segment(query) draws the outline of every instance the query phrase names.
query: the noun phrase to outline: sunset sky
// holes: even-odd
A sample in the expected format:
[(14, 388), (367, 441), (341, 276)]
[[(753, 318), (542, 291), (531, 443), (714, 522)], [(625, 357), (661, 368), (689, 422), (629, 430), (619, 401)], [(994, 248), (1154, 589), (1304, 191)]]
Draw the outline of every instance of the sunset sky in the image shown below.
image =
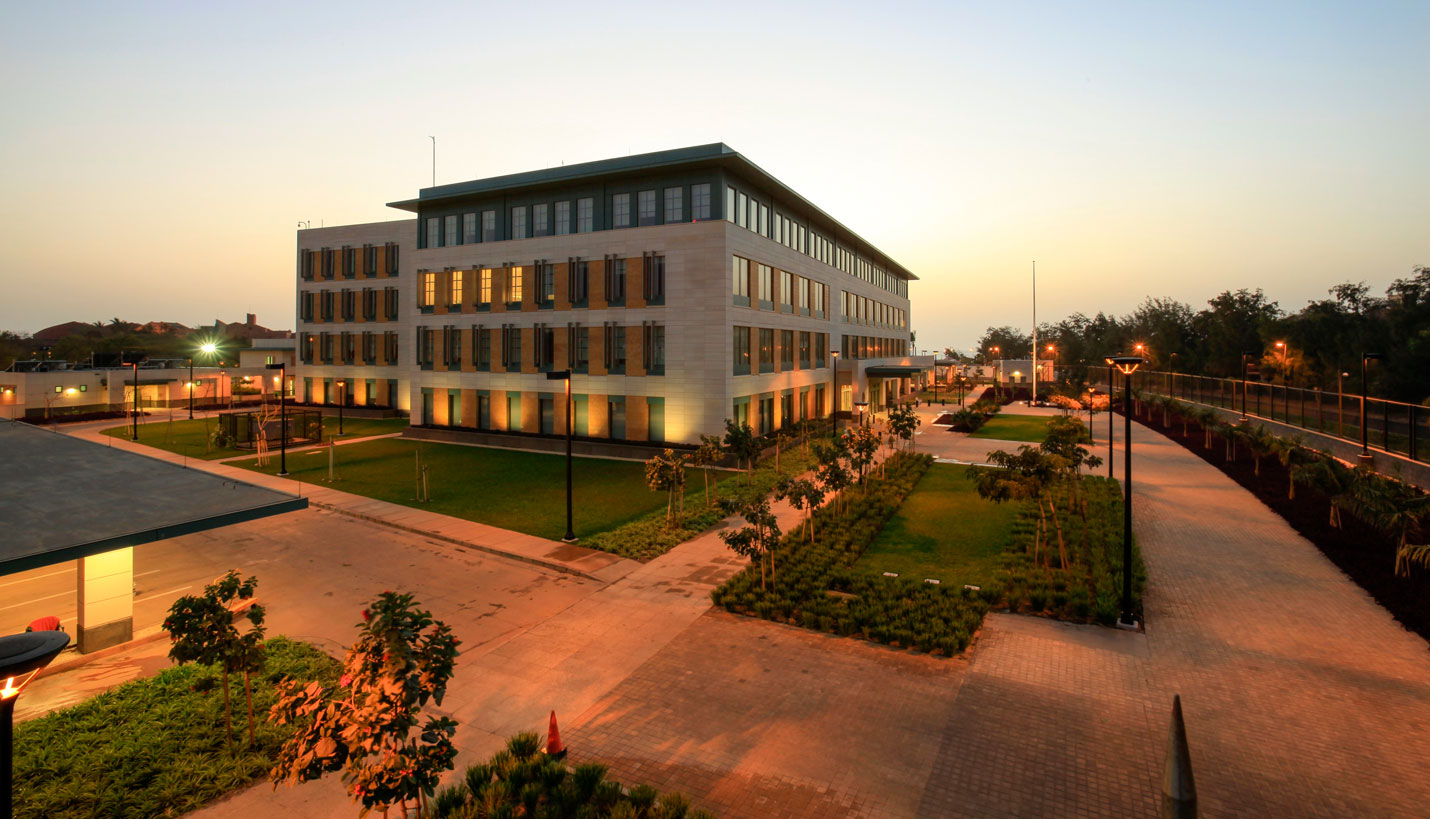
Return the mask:
[(439, 183), (709, 142), (728, 143), (921, 276), (910, 295), (920, 347), (969, 347), (988, 324), (1027, 325), (1029, 262), (1038, 260), (1041, 318), (1130, 309), (1148, 295), (1176, 297), (1199, 307), (1223, 288), (1258, 287), (1293, 310), (1342, 280), (1364, 280), (1377, 292), (1430, 255), (1430, 3), (1398, 3), (653, 3), (247, 4), (241, 13), (207, 3), (13, 4), (0, 35), (0, 238), (0, 329), (31, 331), (66, 320), (240, 321), (250, 311), (271, 327), (293, 327), (295, 226), (401, 219), (383, 203), (413, 196), (431, 177), (429, 133), (437, 136)]

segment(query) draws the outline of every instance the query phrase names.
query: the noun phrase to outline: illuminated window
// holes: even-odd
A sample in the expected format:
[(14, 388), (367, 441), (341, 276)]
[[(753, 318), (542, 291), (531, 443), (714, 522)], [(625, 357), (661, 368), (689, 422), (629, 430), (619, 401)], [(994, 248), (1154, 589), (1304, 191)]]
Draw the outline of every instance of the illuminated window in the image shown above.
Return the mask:
[(492, 283), (493, 273), (492, 269), (487, 268), (479, 270), (479, 305), (490, 306), (492, 299)]
[(424, 309), (430, 309), (435, 303), (435, 296), (436, 274), (431, 272), (422, 274), (422, 300), (420, 306)]
[(520, 267), (510, 267), (508, 270), (508, 293), (507, 302), (514, 305), (519, 304), (523, 299), (523, 288), (524, 268)]
[(453, 270), (450, 274), (450, 292), (449, 305), (458, 306), (462, 304), (463, 296), (464, 276), (464, 272), (459, 270)]

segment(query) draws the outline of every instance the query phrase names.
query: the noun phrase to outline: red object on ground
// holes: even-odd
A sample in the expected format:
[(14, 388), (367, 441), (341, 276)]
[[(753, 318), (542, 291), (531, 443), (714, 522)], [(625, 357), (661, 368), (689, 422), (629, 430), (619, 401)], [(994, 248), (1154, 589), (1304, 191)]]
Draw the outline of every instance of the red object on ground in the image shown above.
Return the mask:
[(39, 618), (31, 622), (27, 627), (27, 631), (31, 632), (36, 631), (62, 631), (60, 620), (57, 616), (52, 615)]
[(561, 740), (558, 728), (556, 714), (552, 709), (550, 719), (548, 737), (545, 751), (549, 756), (560, 757), (565, 755), (566, 750)]

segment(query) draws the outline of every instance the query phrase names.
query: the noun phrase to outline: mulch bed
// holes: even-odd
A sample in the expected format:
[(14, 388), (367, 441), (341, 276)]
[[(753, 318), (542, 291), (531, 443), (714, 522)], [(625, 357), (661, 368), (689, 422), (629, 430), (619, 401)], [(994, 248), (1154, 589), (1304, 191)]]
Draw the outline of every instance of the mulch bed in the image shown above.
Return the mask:
[(1134, 411), (1134, 418), (1171, 439), (1228, 475), (1287, 521), (1299, 533), (1318, 547), (1330, 560), (1410, 630), (1430, 640), (1430, 572), (1412, 566), (1410, 577), (1397, 577), (1394, 573), (1396, 542), (1344, 509), (1341, 515), (1342, 528), (1329, 525), (1329, 499), (1323, 494), (1298, 483), (1295, 500), (1288, 500), (1288, 470), (1274, 457), (1263, 457), (1258, 478), (1252, 456), (1240, 447), (1234, 462), (1225, 461), (1226, 443), (1213, 433), (1211, 448), (1203, 448), (1204, 432), (1198, 423), (1189, 419), (1184, 438), (1180, 419), (1173, 414), (1171, 426), (1164, 426), (1162, 410), (1144, 404), (1141, 414)]

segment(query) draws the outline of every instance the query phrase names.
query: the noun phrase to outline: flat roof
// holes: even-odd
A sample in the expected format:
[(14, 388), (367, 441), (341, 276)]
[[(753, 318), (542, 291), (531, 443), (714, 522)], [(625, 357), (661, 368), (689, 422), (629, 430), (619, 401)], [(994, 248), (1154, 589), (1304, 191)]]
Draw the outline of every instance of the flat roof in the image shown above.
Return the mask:
[(36, 568), (128, 546), (132, 546), (305, 508), (308, 499), (292, 496), (18, 422), (0, 420), (0, 519), (7, 529), (0, 541), (0, 575)]
[(592, 180), (635, 173), (664, 170), (684, 166), (715, 166), (731, 168), (771, 187), (799, 203), (880, 256), (888, 265), (889, 271), (907, 280), (918, 280), (917, 276), (804, 197), (724, 143), (708, 144), (575, 164), (423, 188), (416, 199), (401, 200), (388, 203), (389, 207), (416, 213), (424, 206), (445, 204), (451, 201), (520, 189)]

